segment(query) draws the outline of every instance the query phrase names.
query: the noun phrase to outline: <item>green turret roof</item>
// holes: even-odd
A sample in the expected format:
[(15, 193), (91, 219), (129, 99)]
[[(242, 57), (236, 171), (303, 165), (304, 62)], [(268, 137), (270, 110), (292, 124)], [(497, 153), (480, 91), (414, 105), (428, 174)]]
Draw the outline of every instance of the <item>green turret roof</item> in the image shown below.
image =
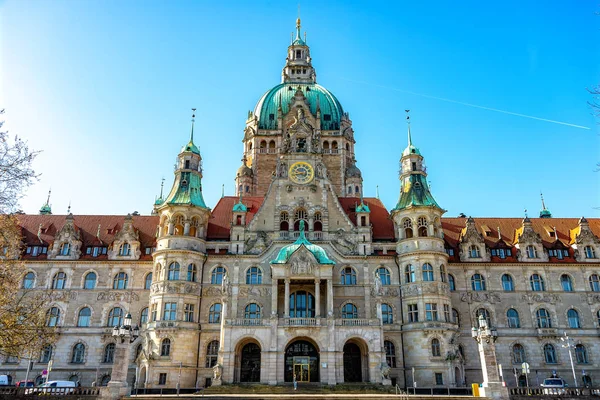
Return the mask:
[(165, 200), (164, 203), (172, 205), (191, 205), (204, 208), (208, 208), (205, 203), (202, 193), (202, 189), (201, 178), (199, 174), (194, 172), (180, 172), (176, 177), (175, 182), (171, 191)]
[(198, 148), (193, 142), (193, 140), (190, 140), (188, 144), (182, 147), (181, 152), (191, 152), (195, 154), (200, 154), (200, 152)]
[(239, 202), (233, 206), (232, 212), (247, 212), (247, 207), (243, 204), (242, 199), (242, 195), (240, 192), (239, 201)]
[(370, 213), (370, 209), (366, 203), (365, 205), (362, 201), (361, 204), (356, 207), (356, 212), (359, 213), (359, 212), (366, 213)]
[(310, 251), (319, 263), (320, 264), (335, 264), (335, 262), (329, 258), (323, 248), (308, 241), (305, 236), (304, 229), (304, 221), (301, 221), (300, 226), (300, 235), (294, 243), (283, 247), (279, 252), (275, 260), (270, 261), (271, 264), (286, 264), (293, 253), (303, 246), (309, 251)]
[(394, 210), (399, 210), (414, 206), (431, 206), (441, 208), (434, 199), (429, 189), (424, 175), (418, 174), (413, 174), (408, 178), (408, 182), (403, 185), (400, 198)]

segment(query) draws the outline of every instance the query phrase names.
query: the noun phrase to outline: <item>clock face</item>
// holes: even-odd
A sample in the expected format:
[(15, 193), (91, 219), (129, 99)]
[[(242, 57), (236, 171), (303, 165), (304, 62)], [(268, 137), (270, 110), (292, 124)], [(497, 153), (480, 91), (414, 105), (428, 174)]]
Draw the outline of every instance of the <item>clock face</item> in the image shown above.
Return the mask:
[(292, 164), (289, 170), (289, 176), (292, 181), (299, 184), (306, 184), (312, 181), (314, 177), (314, 171), (311, 165), (305, 162), (297, 162)]

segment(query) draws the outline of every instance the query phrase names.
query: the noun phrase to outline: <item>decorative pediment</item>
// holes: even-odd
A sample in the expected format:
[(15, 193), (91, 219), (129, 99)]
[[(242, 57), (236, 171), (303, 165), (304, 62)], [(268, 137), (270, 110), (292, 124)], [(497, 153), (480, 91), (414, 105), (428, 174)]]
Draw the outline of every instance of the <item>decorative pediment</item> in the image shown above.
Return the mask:
[(516, 242), (520, 244), (542, 244), (542, 240), (540, 234), (534, 231), (530, 220), (527, 216), (523, 221), (523, 225), (517, 232)]
[(466, 226), (463, 229), (461, 233), (460, 242), (462, 243), (477, 244), (481, 244), (485, 243), (483, 236), (478, 232), (476, 228), (474, 219), (471, 217), (469, 217), (466, 222)]
[(134, 228), (132, 214), (128, 214), (125, 218), (122, 229), (116, 233), (112, 246), (108, 253), (109, 260), (119, 259), (136, 260), (141, 256), (139, 236), (139, 232)]
[(459, 246), (460, 252), (460, 260), (464, 262), (489, 262), (491, 257), (489, 249), (487, 249), (483, 235), (476, 229), (474, 218), (470, 217), (466, 220), (466, 224), (461, 233)]
[(55, 259), (74, 260), (80, 258), (82, 244), (80, 230), (74, 225), (74, 218), (72, 214), (69, 214), (66, 218), (65, 223), (61, 229), (57, 233), (52, 248), (49, 252), (48, 257), (50, 259)]
[(288, 261), (290, 266), (290, 270), (292, 275), (313, 275), (314, 267), (318, 262), (314, 255), (304, 246), (302, 245), (290, 256)]

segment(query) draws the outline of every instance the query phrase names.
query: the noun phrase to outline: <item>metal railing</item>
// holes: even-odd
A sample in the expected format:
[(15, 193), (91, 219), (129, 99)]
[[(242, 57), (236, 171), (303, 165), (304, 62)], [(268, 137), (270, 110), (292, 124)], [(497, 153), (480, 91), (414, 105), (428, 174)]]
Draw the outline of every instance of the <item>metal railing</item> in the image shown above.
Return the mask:
[(511, 396), (548, 396), (550, 395), (566, 397), (595, 396), (600, 396), (600, 388), (582, 388), (566, 387), (562, 388), (550, 387), (510, 387), (509, 392)]
[(432, 396), (436, 395), (441, 396), (472, 396), (472, 388), (470, 387), (407, 387), (405, 392), (402, 394), (406, 395), (427, 395)]
[(132, 389), (131, 395), (164, 395), (187, 394), (197, 394), (204, 391), (204, 388), (180, 388), (178, 393), (177, 388), (167, 387), (160, 387), (158, 388), (138, 388)]

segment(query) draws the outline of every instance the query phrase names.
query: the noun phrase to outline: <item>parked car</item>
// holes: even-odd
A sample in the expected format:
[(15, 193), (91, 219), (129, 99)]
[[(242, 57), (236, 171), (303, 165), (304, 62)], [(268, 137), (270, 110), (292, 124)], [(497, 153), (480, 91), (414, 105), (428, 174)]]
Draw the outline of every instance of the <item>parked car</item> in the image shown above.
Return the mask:
[(17, 387), (34, 387), (35, 385), (36, 384), (32, 381), (28, 381), (22, 380), (20, 382), (19, 380), (16, 384)]
[(77, 386), (76, 382), (68, 381), (49, 381), (45, 383), (36, 387), (25, 390), (25, 394), (36, 394), (34, 393), (45, 394), (43, 393), (69, 394), (73, 393), (73, 388)]
[(11, 377), (8, 375), (0, 375), (0, 386), (11, 386)]
[(565, 382), (562, 378), (546, 378), (541, 385), (544, 388), (543, 391), (544, 394), (559, 395), (564, 395), (566, 392), (565, 388), (569, 386)]

